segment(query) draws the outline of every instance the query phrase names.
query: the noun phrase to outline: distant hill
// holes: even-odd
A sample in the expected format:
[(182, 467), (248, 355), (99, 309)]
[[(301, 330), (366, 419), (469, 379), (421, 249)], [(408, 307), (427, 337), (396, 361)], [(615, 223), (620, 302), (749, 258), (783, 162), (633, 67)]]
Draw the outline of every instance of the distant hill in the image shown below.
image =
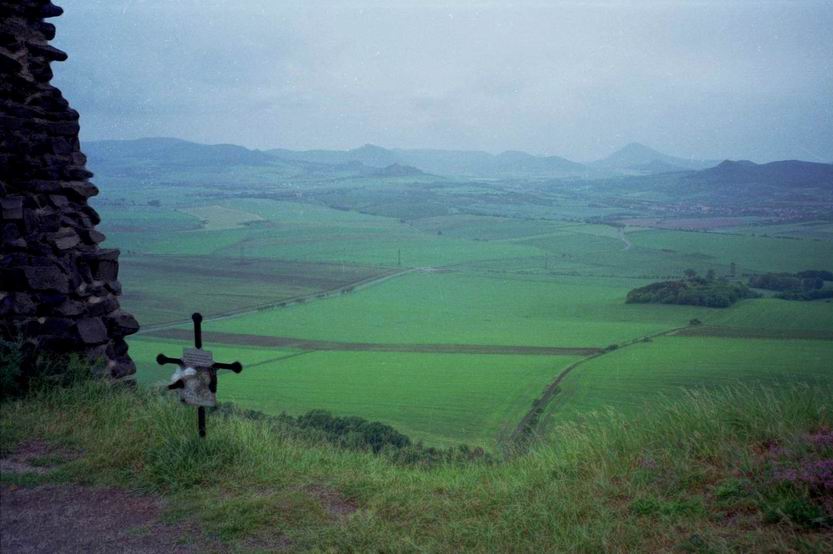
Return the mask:
[(690, 170), (695, 170), (707, 168), (716, 165), (716, 161), (701, 160), (690, 158), (681, 158), (664, 154), (644, 145), (637, 143), (630, 143), (605, 158), (591, 163), (590, 167), (626, 172), (630, 171), (650, 173), (663, 173), (671, 171)]
[(685, 171), (685, 169), (667, 162), (657, 159), (645, 164), (635, 165), (627, 169), (650, 174), (659, 174)]
[(293, 161), (300, 161), (334, 165), (340, 165), (358, 162), (372, 168), (383, 168), (393, 164), (406, 162), (395, 152), (375, 145), (367, 144), (361, 147), (349, 150), (318, 150), (296, 151), (284, 149), (278, 149), (268, 150), (267, 153), (279, 159)]
[(358, 163), (379, 170), (395, 164), (405, 165), (405, 160), (395, 152), (372, 144), (366, 144), (360, 147), (348, 150), (315, 150), (297, 151), (285, 149), (277, 149), (266, 151), (270, 154), (284, 160), (302, 161), (329, 164), (353, 164)]
[[(734, 206), (749, 209), (775, 203), (786, 209), (795, 202), (809, 203), (818, 206), (833, 204), (833, 164), (829, 164), (791, 160), (757, 164), (750, 161), (731, 161), (727, 160), (709, 168), (700, 170), (682, 170), (636, 174), (628, 176), (610, 177), (589, 181), (590, 186), (609, 192), (646, 195), (667, 200), (717, 206)], [(654, 169), (663, 167), (657, 164)]]
[(206, 145), (173, 138), (143, 138), (132, 140), (113, 140), (84, 142), (84, 151), (93, 166), (120, 164), (131, 161), (152, 162), (157, 165), (178, 166), (196, 166), (207, 167), (221, 165), (265, 165), (275, 162), (273, 157), (261, 151), (247, 149), (241, 146), (228, 144)]
[[(371, 175), (378, 168), (344, 156), (336, 156), (327, 151), (313, 151), (304, 156), (292, 156), (290, 151), (279, 151), (286, 155), (249, 149), (241, 146), (228, 144), (208, 145), (172, 138), (143, 138), (132, 140), (113, 140), (85, 142), (82, 147), (88, 158), (90, 169), (106, 177), (159, 178), (172, 182), (191, 179), (198, 179), (203, 182), (212, 182), (225, 173), (247, 174), (257, 180), (257, 176), (312, 177), (322, 178)], [(378, 149), (381, 154), (369, 146), (355, 150), (363, 161), (373, 161), (383, 167), (391, 164), (383, 164), (385, 149)]]
[(728, 185), (744, 185), (771, 186), (794, 188), (814, 188), (818, 187), (833, 190), (833, 164), (829, 164), (791, 160), (779, 161), (762, 164), (744, 160), (740, 161), (734, 161), (726, 160), (718, 165), (686, 176), (686, 179), (692, 182)]
[(556, 156), (534, 156), (524, 152), (509, 151), (496, 155), (480, 151), (455, 151), (424, 149), (387, 149), (369, 144), (358, 148), (344, 151), (326, 150), (295, 151), (283, 149), (269, 150), (268, 153), (283, 160), (336, 164), (359, 162), (371, 167), (382, 168), (395, 164), (411, 166), (431, 174), (477, 177), (556, 177), (584, 175), (588, 170), (584, 165)]
[(206, 145), (173, 138), (144, 138), (132, 140), (87, 141), (82, 145), (92, 170), (108, 176), (147, 177), (163, 177), (173, 182), (200, 175), (200, 179), (212, 180), (220, 175), (219, 169), (250, 175), (256, 180), (261, 173), (291, 177), (403, 177), (429, 174), (478, 178), (512, 178), (555, 179), (563, 177), (594, 179), (606, 179), (604, 186), (623, 186), (630, 190), (663, 190), (688, 196), (730, 196), (741, 191), (753, 190), (781, 197), (798, 189), (823, 189), (833, 192), (833, 165), (792, 160), (758, 164), (748, 161), (727, 161), (702, 169), (682, 166), (712, 163), (667, 156), (642, 145), (631, 144), (603, 160), (585, 165), (557, 156), (535, 156), (521, 151), (508, 151), (495, 155), (480, 151), (423, 150), (389, 149), (369, 144), (350, 150), (321, 150), (295, 151), (283, 149), (261, 151), (230, 144)]
[(419, 176), (426, 175), (426, 173), (414, 167), (405, 165), (402, 165), (395, 163), (371, 173), (370, 176), (389, 177), (396, 177)]
[(506, 151), (494, 157), (492, 164), (495, 171), (505, 173), (533, 175), (564, 174), (579, 174), (586, 173), (587, 169), (584, 165), (559, 156), (534, 156), (524, 152), (516, 151)]

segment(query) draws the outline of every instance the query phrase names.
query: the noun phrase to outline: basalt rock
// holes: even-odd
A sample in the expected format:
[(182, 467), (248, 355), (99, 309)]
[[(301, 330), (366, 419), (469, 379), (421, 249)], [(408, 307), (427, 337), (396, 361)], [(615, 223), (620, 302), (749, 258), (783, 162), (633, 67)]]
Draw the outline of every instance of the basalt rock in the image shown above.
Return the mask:
[(52, 74), (50, 63), (64, 61), (68, 54), (47, 44), (55, 35), (55, 26), (43, 20), (64, 12), (48, 0), (0, 0), (0, 238), (0, 339), (20, 343), (24, 357), (23, 375), (33, 370), (36, 356), (78, 354), (93, 362), (94, 374), (116, 379), (128, 378), (136, 372), (124, 338), (140, 328), (134, 317), (120, 309), (118, 298), (122, 290), (118, 279), (118, 250), (99, 248), (105, 236), (94, 228), (101, 219), (87, 201), (99, 191), (89, 180), (92, 175), (85, 166), (86, 156), (80, 151), (78, 113), (71, 108), (58, 89), (49, 84)]

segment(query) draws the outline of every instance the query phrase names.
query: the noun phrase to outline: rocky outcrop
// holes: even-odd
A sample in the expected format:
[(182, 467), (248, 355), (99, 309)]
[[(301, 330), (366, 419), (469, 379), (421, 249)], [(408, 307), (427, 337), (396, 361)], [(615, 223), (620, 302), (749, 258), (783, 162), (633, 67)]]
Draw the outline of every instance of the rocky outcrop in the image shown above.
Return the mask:
[(35, 366), (39, 357), (78, 353), (92, 362), (97, 373), (115, 379), (129, 378), (135, 371), (124, 337), (139, 330), (137, 321), (119, 308), (118, 250), (99, 247), (105, 236), (95, 229), (101, 218), (87, 201), (98, 192), (79, 146), (79, 114), (71, 108), (58, 89), (52, 86), (50, 62), (66, 60), (67, 54), (48, 45), (57, 29), (43, 19), (61, 15), (62, 9), (45, 0), (0, 0), (0, 232), (3, 238), (0, 253), (0, 339), (20, 342), (24, 353), (24, 374)]

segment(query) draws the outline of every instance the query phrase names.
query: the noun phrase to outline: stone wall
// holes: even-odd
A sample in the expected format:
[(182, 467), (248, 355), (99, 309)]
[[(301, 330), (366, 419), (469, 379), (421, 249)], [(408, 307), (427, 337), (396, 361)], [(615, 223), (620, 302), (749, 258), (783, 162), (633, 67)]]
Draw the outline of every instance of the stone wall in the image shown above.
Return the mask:
[(46, 0), (0, 0), (0, 230), (3, 239), (0, 254), (0, 339), (21, 342), (24, 354), (24, 372), (31, 371), (39, 356), (78, 353), (93, 362), (97, 373), (118, 380), (136, 373), (124, 337), (139, 330), (135, 318), (119, 308), (118, 250), (99, 247), (105, 236), (94, 228), (101, 219), (87, 201), (99, 191), (88, 179), (93, 175), (85, 168), (86, 156), (80, 151), (78, 113), (71, 108), (58, 89), (49, 84), (52, 77), (50, 62), (66, 60), (67, 54), (48, 45), (57, 29), (43, 19), (60, 15), (63, 10)]

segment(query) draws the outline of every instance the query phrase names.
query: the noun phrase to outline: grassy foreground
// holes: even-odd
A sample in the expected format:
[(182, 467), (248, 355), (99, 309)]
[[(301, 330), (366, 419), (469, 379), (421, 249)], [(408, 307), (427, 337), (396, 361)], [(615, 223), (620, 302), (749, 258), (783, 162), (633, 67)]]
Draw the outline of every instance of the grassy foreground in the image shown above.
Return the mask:
[(27, 440), (42, 439), (82, 453), (46, 475), (3, 474), (2, 481), (26, 487), (47, 481), (120, 486), (166, 496), (171, 520), (193, 516), (206, 532), (236, 548), (270, 545), (301, 551), (564, 551), (577, 552), (673, 551), (696, 552), (749, 551), (833, 552), (833, 389), (824, 387), (734, 388), (711, 392), (693, 391), (678, 401), (658, 401), (656, 411), (631, 420), (609, 412), (576, 424), (555, 425), (530, 451), (500, 462), (464, 462), (427, 467), (390, 462), (387, 456), (338, 448), (288, 433), (268, 421), (210, 415), (208, 439), (201, 441), (194, 436), (194, 411), (152, 391), (112, 391), (94, 383), (0, 403), (0, 454), (5, 455)]

